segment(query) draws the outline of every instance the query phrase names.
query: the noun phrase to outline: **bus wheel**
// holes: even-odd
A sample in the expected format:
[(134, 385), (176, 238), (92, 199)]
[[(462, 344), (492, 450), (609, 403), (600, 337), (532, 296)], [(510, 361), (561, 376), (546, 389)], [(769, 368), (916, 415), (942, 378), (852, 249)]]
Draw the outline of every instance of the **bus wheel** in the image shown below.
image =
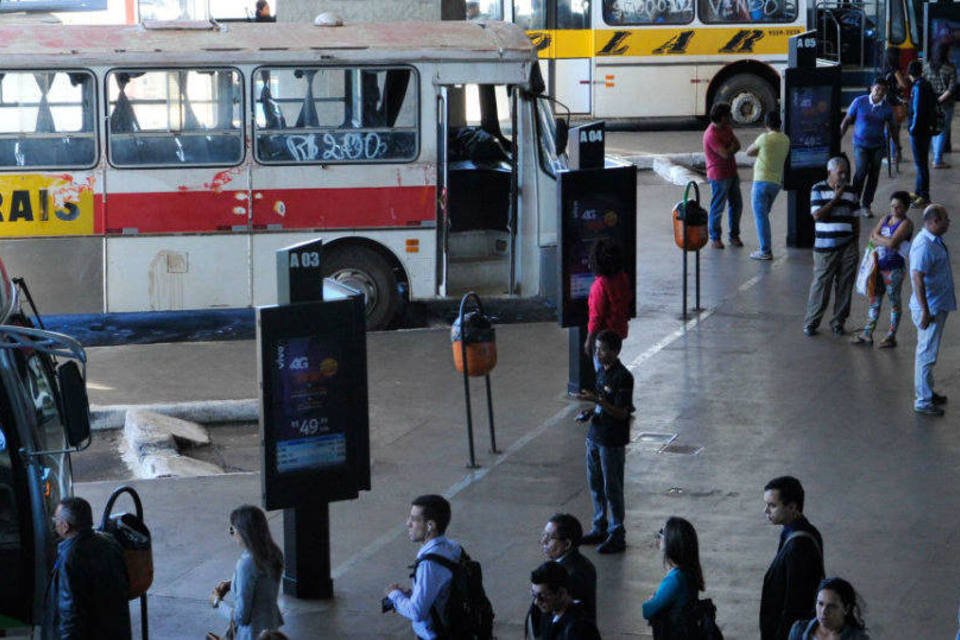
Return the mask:
[(396, 276), (386, 259), (374, 250), (361, 246), (348, 246), (334, 249), (322, 257), (325, 275), (362, 292), (365, 297), (365, 317), (368, 331), (387, 328), (397, 311), (400, 302)]
[(769, 83), (757, 76), (749, 74), (738, 74), (724, 81), (717, 92), (715, 102), (725, 102), (731, 105), (733, 122), (738, 125), (751, 125), (761, 123), (765, 114), (776, 107), (776, 97)]

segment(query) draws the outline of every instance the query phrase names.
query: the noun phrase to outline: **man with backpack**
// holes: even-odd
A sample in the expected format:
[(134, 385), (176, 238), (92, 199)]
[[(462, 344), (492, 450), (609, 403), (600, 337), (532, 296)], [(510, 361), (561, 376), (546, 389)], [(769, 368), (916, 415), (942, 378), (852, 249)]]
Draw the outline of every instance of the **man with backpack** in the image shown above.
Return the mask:
[(813, 618), (818, 585), (824, 576), (823, 543), (820, 533), (803, 515), (804, 499), (804, 490), (799, 480), (790, 476), (782, 476), (769, 481), (764, 488), (765, 513), (770, 524), (782, 526), (777, 554), (764, 576), (759, 619), (761, 640), (787, 640), (791, 628), (796, 620)]
[(911, 102), (912, 112), (908, 128), (916, 170), (915, 197), (911, 206), (915, 208), (924, 208), (930, 200), (929, 153), (932, 136), (939, 134), (942, 127), (937, 99), (930, 82), (923, 77), (923, 63), (919, 60), (912, 60), (908, 67), (908, 75), (912, 83), (911, 92)]
[(387, 586), (384, 611), (392, 609), (411, 621), (414, 633), (420, 640), (484, 640), (492, 637), (493, 611), (482, 587), (482, 574), (479, 563), (473, 561), (460, 545), (446, 537), (445, 533), (451, 519), (451, 506), (443, 496), (430, 494), (417, 497), (412, 503), (406, 524), (410, 541), (422, 544), (413, 567), (412, 588), (406, 589), (396, 583)]

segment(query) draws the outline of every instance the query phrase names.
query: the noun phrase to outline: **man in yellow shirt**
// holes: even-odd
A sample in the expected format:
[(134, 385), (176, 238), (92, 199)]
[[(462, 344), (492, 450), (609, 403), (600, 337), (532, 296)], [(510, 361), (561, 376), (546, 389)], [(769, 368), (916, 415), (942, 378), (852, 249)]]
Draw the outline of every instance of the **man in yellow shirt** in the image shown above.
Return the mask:
[(752, 206), (759, 242), (759, 250), (752, 252), (749, 257), (756, 260), (772, 260), (771, 234), (769, 216), (773, 203), (782, 186), (783, 167), (789, 150), (790, 142), (789, 137), (781, 132), (782, 122), (778, 112), (771, 111), (766, 114), (765, 120), (766, 132), (762, 133), (746, 151), (746, 155), (756, 157), (752, 190)]

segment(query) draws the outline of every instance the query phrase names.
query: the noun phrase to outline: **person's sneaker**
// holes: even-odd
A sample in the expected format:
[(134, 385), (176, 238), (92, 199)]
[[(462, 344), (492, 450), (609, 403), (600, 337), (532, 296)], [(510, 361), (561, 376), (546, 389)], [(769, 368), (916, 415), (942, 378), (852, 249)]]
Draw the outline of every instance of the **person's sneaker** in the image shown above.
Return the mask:
[(857, 334), (850, 341), (851, 344), (859, 346), (873, 346), (873, 338), (862, 335)]
[(935, 169), (946, 169), (951, 168), (951, 165), (947, 163), (943, 162), (939, 163), (936, 163), (931, 166)]
[(715, 249), (724, 249), (725, 245), (723, 244), (722, 240), (718, 239), (711, 241), (711, 246)]
[(608, 537), (607, 532), (604, 530), (592, 529), (591, 531), (581, 537), (580, 544), (583, 545), (596, 545), (606, 541)]
[(768, 252), (758, 250), (751, 253), (749, 257), (754, 260), (767, 261), (772, 260), (772, 254)]
[(610, 535), (604, 542), (597, 547), (597, 552), (603, 554), (615, 554), (624, 552), (626, 547), (625, 538), (621, 535)]
[(891, 335), (888, 335), (883, 338), (879, 344), (879, 348), (883, 349), (896, 347), (897, 343), (895, 337)]
[(803, 333), (805, 336), (812, 337), (818, 334), (817, 328), (812, 325), (807, 325), (803, 327)]
[(840, 324), (841, 325), (832, 325), (832, 331), (833, 335), (838, 337), (845, 335), (844, 325)]
[(944, 410), (939, 407), (932, 405), (927, 406), (919, 407), (914, 407), (914, 411), (919, 414), (926, 415), (935, 416), (940, 417), (944, 415)]
[(928, 203), (926, 199), (920, 196), (916, 196), (911, 203), (911, 208), (917, 209), (921, 209), (925, 207)]
[(873, 218), (874, 216), (872, 210), (869, 206), (867, 207), (862, 207), (860, 210), (862, 217), (867, 218)]
[(730, 245), (734, 247), (743, 247), (743, 244), (739, 237), (731, 237), (729, 240)]
[(932, 403), (937, 406), (941, 405), (946, 404), (948, 400), (947, 396), (941, 395), (934, 392), (932, 395)]

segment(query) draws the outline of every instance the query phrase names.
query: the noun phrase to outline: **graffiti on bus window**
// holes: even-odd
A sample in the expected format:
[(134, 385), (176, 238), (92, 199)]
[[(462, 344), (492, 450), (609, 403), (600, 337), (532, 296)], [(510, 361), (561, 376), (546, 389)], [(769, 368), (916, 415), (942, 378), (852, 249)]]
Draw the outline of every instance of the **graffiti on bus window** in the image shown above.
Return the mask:
[(415, 135), (411, 132), (378, 132), (331, 131), (320, 133), (298, 134), (268, 134), (259, 136), (259, 157), (269, 161), (306, 163), (371, 162), (412, 159), (416, 152)]
[(798, 14), (795, 0), (700, 0), (700, 16), (702, 21), (706, 23), (746, 23), (769, 22), (782, 22), (794, 20)]
[(604, 21), (610, 25), (673, 24), (680, 24), (692, 21), (693, 17), (693, 0), (603, 0), (603, 11)]

